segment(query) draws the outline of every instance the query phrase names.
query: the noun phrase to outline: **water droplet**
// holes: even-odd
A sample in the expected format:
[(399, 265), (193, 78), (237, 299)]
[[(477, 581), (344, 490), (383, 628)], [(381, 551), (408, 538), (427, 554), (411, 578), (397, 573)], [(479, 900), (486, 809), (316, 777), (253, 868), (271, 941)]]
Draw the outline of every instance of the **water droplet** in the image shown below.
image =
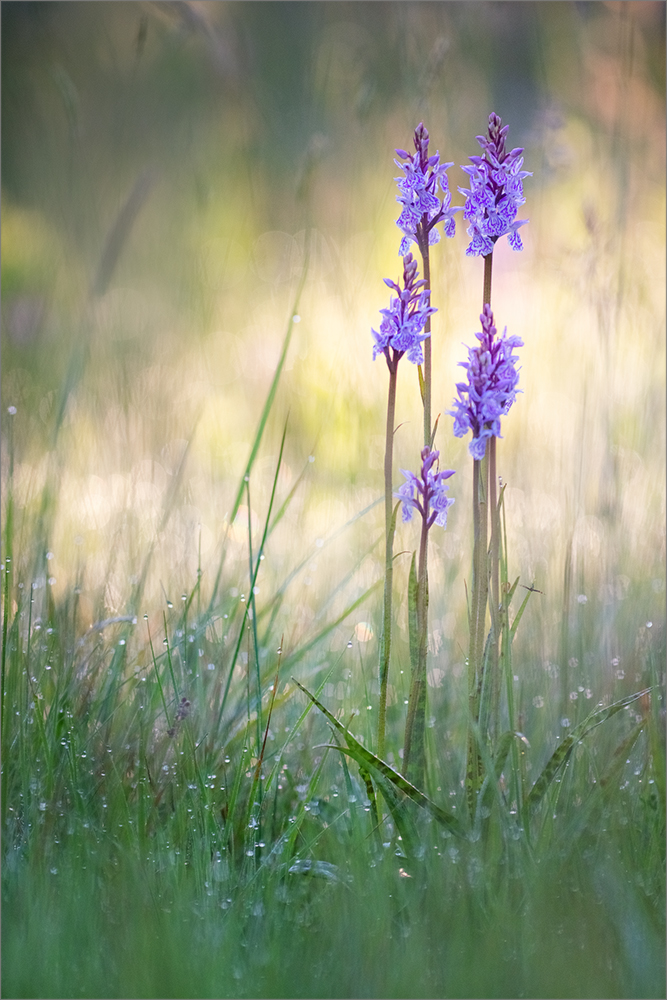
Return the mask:
[(167, 602), (167, 606), (170, 610), (171, 609), (173, 608), (173, 604), (172, 602), (168, 600)]
[(308, 458), (308, 462), (310, 463), (314, 463), (315, 461), (315, 456), (311, 455)]
[(244, 482), (249, 482), (249, 477), (250, 476), (246, 475), (244, 477)]
[(121, 639), (119, 642), (119, 646), (123, 646), (126, 645), (126, 641), (125, 639)]
[(144, 614), (144, 620), (148, 621), (148, 614)]
[(299, 314), (294, 314), (292, 318), (293, 323), (297, 324), (301, 322), (301, 318)]
[(349, 640), (347, 644), (347, 648), (352, 648), (352, 640)]
[(182, 594), (181, 600), (184, 602), (187, 601), (187, 594)]
[(647, 621), (646, 623), (646, 627), (650, 629), (650, 627), (651, 629), (653, 624), (652, 621)]
[(584, 594), (579, 594), (577, 597), (577, 602), (580, 604), (586, 604), (588, 600), (587, 596)]
[(561, 727), (566, 728), (570, 727), (570, 722), (569, 718), (565, 717), (561, 718), (560, 723)]

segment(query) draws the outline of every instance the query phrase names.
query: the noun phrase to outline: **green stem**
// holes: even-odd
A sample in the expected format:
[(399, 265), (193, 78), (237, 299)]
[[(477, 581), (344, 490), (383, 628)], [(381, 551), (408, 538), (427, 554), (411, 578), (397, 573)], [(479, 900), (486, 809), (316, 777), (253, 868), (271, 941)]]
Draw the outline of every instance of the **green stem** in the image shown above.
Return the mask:
[(493, 261), (493, 252), (484, 257), (484, 278), (483, 301), (483, 305), (491, 304), (492, 267)]
[(428, 639), (428, 589), (427, 566), (428, 530), (426, 518), (422, 518), (422, 525), (419, 554), (417, 596), (417, 635), (418, 647), (417, 664), (412, 673), (404, 741), (403, 771), (408, 780), (418, 788), (423, 788), (425, 780), (425, 719), (426, 697), (426, 670)]
[(410, 685), (410, 703), (408, 710), (409, 731), (406, 722), (403, 756), (404, 773), (408, 780), (419, 789), (424, 787), (426, 775), (426, 658), (428, 654), (428, 577), (426, 572), (428, 553), (428, 530), (425, 519), (422, 519), (422, 529), (419, 547), (419, 567), (417, 573), (417, 619), (418, 653), (417, 669), (413, 673)]
[(393, 570), (393, 543), (395, 523), (392, 510), (393, 470), (393, 446), (397, 375), (397, 362), (389, 366), (390, 379), (388, 396), (384, 469), (385, 493), (385, 573), (383, 615), (383, 628), (380, 646), (380, 697), (378, 727), (377, 754), (381, 759), (384, 753), (386, 720), (386, 709), (391, 643)]
[[(424, 327), (424, 332), (429, 334), (424, 341), (424, 391), (423, 398), (424, 420), (424, 446), (430, 448), (432, 435), (431, 412), (432, 359), (431, 330), (431, 317), (429, 314)], [(424, 289), (429, 291), (431, 287), (430, 270), (429, 247), (427, 240), (420, 248), (422, 259), (425, 284)]]
[(489, 449), (489, 505), (491, 526), (490, 567), (491, 598), (490, 605), (492, 628), (492, 638), (490, 652), (491, 705), (490, 724), (491, 735), (495, 738), (498, 734), (500, 691), (499, 660), (500, 629), (499, 616), (500, 601), (499, 574), (499, 540), (500, 528), (497, 491), (496, 456), (496, 439), (494, 435), (490, 440)]
[(470, 811), (474, 813), (476, 795), (479, 785), (481, 761), (473, 730), (479, 719), (479, 702), (483, 681), (483, 669), (486, 611), (488, 595), (488, 460), (486, 456), (483, 460), (474, 460), (473, 471), (473, 525), (474, 535), (473, 558), (473, 589), (470, 622), (470, 639), (468, 673), (469, 706), (470, 722), (468, 736), (468, 755), (466, 773), (466, 782)]

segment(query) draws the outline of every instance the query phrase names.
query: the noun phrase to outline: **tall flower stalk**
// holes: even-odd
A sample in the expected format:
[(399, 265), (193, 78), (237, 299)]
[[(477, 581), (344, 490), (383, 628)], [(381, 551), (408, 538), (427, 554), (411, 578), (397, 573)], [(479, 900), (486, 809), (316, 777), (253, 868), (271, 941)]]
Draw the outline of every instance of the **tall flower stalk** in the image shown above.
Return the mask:
[[(422, 258), (426, 288), (430, 290), (430, 247), (440, 241), (441, 237), (438, 227), (442, 223), (445, 236), (452, 237), (455, 233), (455, 215), (462, 207), (452, 207), (447, 172), (452, 163), (440, 163), (439, 151), (429, 156), (429, 134), (424, 124), (420, 122), (413, 135), (414, 154), (402, 149), (395, 150), (398, 157), (395, 161), (403, 175), (396, 178), (399, 191), (396, 199), (402, 207), (397, 224), (403, 235), (399, 249), (400, 254), (407, 252), (413, 242), (417, 244)], [(425, 646), (423, 669), (419, 657), (413, 659), (412, 680), (408, 705), (405, 754), (410, 755), (410, 744), (414, 734), (418, 746), (422, 748), (416, 756), (420, 760), (423, 755), (425, 687)], [(419, 369), (420, 388), (423, 405), (423, 435), (424, 449), (429, 453), (433, 445), (434, 431), (432, 424), (432, 347), (430, 337), (425, 341), (423, 371)], [(426, 615), (428, 584), (428, 549), (425, 540), (420, 549), (419, 569), (424, 617)], [(423, 776), (423, 765), (417, 762), (414, 773)], [(423, 640), (426, 645), (426, 617), (423, 619)], [(424, 330), (430, 333), (430, 317)], [(443, 196), (438, 197), (438, 188)]]
[[(489, 117), (487, 135), (476, 137), (483, 154), (470, 156), (470, 164), (461, 167), (469, 177), (469, 188), (458, 188), (466, 197), (464, 212), (470, 243), (466, 250), (467, 256), (482, 256), (484, 261), (483, 309), (491, 306), (493, 251), (497, 240), (506, 234), (512, 250), (521, 251), (523, 246), (519, 230), (528, 221), (517, 218), (519, 208), (524, 204), (523, 181), (530, 173), (523, 170), (523, 148), (506, 149), (506, 139), (509, 126), (503, 126), (501, 118), (493, 112)], [(499, 575), (500, 515), (497, 491), (496, 435), (492, 434), (480, 468), (474, 470), (473, 493), (475, 537), (471, 637), (471, 672), (479, 669), (484, 647), (484, 631), (489, 578), (491, 587), (491, 613), (492, 627), (490, 649), (493, 727), (497, 721), (500, 684), (499, 670), (500, 608)], [(488, 567), (488, 521), (491, 529), (490, 563)]]
[(410, 653), (412, 666), (410, 691), (404, 739), (403, 770), (408, 779), (419, 787), (424, 785), (425, 771), (425, 737), (426, 671), (428, 624), (428, 589), (427, 566), (428, 532), (434, 523), (446, 529), (448, 508), (454, 503), (454, 499), (447, 496), (448, 486), (446, 481), (454, 474), (453, 470), (438, 471), (439, 453), (425, 446), (421, 453), (422, 464), (419, 476), (402, 469), (406, 481), (394, 495), (403, 503), (402, 516), (404, 522), (412, 520), (414, 510), (421, 516), (421, 529), (418, 565), (413, 554), (410, 572), (408, 600), (409, 608)]
[[(469, 704), (471, 721), (475, 726), (479, 721), (480, 701), (485, 671), (485, 629), (489, 574), (488, 555), (488, 512), (491, 501), (489, 486), (490, 463), (487, 457), (487, 443), (493, 444), (500, 435), (502, 416), (508, 412), (516, 397), (519, 378), (514, 347), (524, 346), (519, 336), (508, 337), (506, 330), (499, 338), (490, 306), (486, 304), (480, 317), (482, 330), (476, 334), (478, 346), (468, 349), (468, 361), (459, 363), (467, 372), (467, 381), (457, 384), (457, 397), (450, 413), (454, 418), (454, 434), (460, 438), (471, 430), (473, 436), (469, 448), (473, 461), (473, 522), (474, 530), (472, 599), (470, 616), (469, 681)], [(471, 728), (468, 744), (467, 781), (471, 805), (478, 786), (481, 763)], [(492, 692), (496, 687), (496, 677), (491, 675)], [(497, 622), (493, 632), (497, 636)]]
[(380, 646), (380, 697), (377, 746), (378, 756), (383, 757), (385, 740), (387, 691), (391, 646), (393, 568), (393, 545), (397, 508), (392, 510), (393, 470), (393, 446), (398, 363), (405, 353), (412, 364), (423, 364), (422, 344), (431, 336), (426, 329), (432, 313), (436, 311), (430, 304), (430, 292), (424, 279), (419, 280), (417, 263), (409, 251), (404, 258), (402, 285), (389, 279), (384, 279), (386, 285), (396, 293), (391, 299), (389, 308), (381, 310), (383, 318), (379, 332), (372, 330), (374, 339), (373, 358), (383, 353), (389, 370), (389, 385), (387, 409), (384, 472), (385, 502), (385, 572), (382, 632)]

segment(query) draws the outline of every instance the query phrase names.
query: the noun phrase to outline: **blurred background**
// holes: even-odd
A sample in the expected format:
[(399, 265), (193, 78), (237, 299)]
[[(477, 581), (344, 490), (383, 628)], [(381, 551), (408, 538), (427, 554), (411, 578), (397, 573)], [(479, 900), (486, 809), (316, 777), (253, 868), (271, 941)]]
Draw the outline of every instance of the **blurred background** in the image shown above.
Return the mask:
[[(200, 568), (202, 592), (212, 595), (224, 537), (230, 538), (221, 594), (247, 589), (247, 504), (228, 522), (286, 333), (309, 244), (309, 266), (283, 373), (250, 482), (253, 531), (263, 525), (285, 420), (287, 435), (277, 503), (296, 487), (286, 515), (272, 536), (260, 575), (258, 601), (289, 582), (275, 629), (297, 644), (382, 578), (382, 474), (387, 373), (382, 357), (373, 363), (371, 331), (389, 297), (382, 278), (399, 276), (394, 147), (410, 148), (413, 129), (423, 119), (449, 171), (454, 204), (462, 204), (463, 170), (493, 110), (510, 126), (509, 146), (525, 146), (524, 252), (515, 254), (502, 239), (494, 254), (493, 306), (498, 326), (521, 337), (521, 392), (504, 424), (498, 465), (506, 490), (510, 577), (539, 588), (525, 616), (533, 625), (516, 640), (524, 661), (552, 673), (567, 629), (585, 637), (570, 659), (584, 690), (637, 684), (642, 643), (664, 620), (665, 494), (665, 5), (660, 2), (270, 2), (15, 3), (2, 5), (2, 474), (14, 484), (14, 577), (42, 602), (63, 600), (76, 587), (81, 628), (109, 615), (158, 611), (193, 588)], [(440, 688), (448, 671), (461, 678), (467, 638), (464, 581), (471, 579), (471, 459), (449, 416), (458, 369), (479, 326), (483, 264), (464, 255), (468, 241), (459, 217), (456, 236), (433, 250), (434, 414), (442, 413), (436, 439), (455, 499), (446, 532), (432, 530), (430, 687)], [(405, 359), (399, 371), (395, 468), (417, 468), (421, 425), (417, 372)], [(353, 634), (373, 673), (382, 592), (378, 589), (328, 639), (342, 649)], [(418, 544), (415, 524), (399, 528), (395, 551), (408, 553)], [(397, 656), (406, 658), (406, 610), (399, 607)], [(405, 588), (410, 554), (397, 558), (396, 587)], [(132, 593), (145, 568), (141, 607), (131, 607)]]

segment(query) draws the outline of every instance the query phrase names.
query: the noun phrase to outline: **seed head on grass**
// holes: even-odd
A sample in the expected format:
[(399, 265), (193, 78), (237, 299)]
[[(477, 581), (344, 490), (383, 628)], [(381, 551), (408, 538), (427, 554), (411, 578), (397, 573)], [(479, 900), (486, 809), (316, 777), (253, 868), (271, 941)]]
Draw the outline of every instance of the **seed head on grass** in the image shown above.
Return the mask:
[(167, 730), (168, 735), (173, 738), (176, 734), (180, 725), (180, 723), (188, 717), (190, 713), (191, 702), (186, 697), (182, 697), (179, 704), (174, 717), (174, 725)]
[(472, 165), (463, 165), (462, 170), (470, 176), (470, 188), (459, 188), (460, 193), (465, 195), (464, 217), (469, 223), (467, 232), (472, 241), (466, 250), (468, 256), (486, 256), (493, 252), (494, 245), (501, 236), (508, 235), (510, 246), (517, 251), (523, 250), (523, 245), (518, 231), (528, 220), (516, 220), (518, 208), (526, 202), (523, 196), (523, 179), (533, 174), (521, 169), (523, 162), (523, 148), (516, 148), (508, 152), (504, 146), (509, 126), (502, 126), (501, 118), (493, 112), (489, 117), (488, 135), (476, 137), (483, 151), (483, 156), (469, 156)]
[[(404, 173), (403, 177), (396, 178), (399, 190), (397, 201), (403, 206), (397, 224), (404, 235), (399, 248), (399, 256), (405, 256), (414, 241), (422, 248), (438, 243), (441, 237), (436, 227), (440, 222), (444, 223), (444, 234), (451, 238), (455, 232), (454, 216), (461, 208), (452, 206), (446, 171), (453, 163), (440, 164), (440, 153), (428, 156), (429, 132), (421, 122), (415, 131), (413, 140), (416, 152), (412, 154), (402, 149), (396, 149), (397, 157), (406, 162), (394, 161)], [(438, 183), (443, 193), (442, 201), (436, 194)]]
[(384, 279), (386, 285), (397, 293), (397, 297), (392, 297), (389, 308), (380, 310), (383, 317), (379, 332), (372, 330), (374, 338), (373, 353), (374, 360), (379, 354), (384, 354), (390, 371), (394, 370), (401, 357), (407, 353), (408, 359), (414, 364), (423, 364), (422, 341), (431, 334), (423, 332), (427, 318), (437, 310), (430, 306), (430, 290), (425, 288), (425, 280), (418, 280), (417, 263), (410, 252), (403, 259), (403, 287), (390, 279)]
[(523, 346), (523, 341), (517, 336), (508, 337), (506, 330), (498, 337), (491, 308), (487, 303), (481, 315), (482, 331), (475, 334), (480, 346), (468, 349), (468, 361), (459, 363), (467, 372), (468, 382), (457, 383), (458, 398), (454, 400), (454, 409), (447, 412), (454, 417), (454, 432), (457, 437), (463, 437), (470, 429), (474, 437), (468, 448), (474, 459), (481, 460), (485, 454), (487, 437), (501, 437), (501, 416), (507, 413), (516, 397), (519, 375), (516, 363), (518, 359), (513, 352), (513, 348)]
[(445, 529), (447, 524), (447, 510), (456, 501), (446, 495), (450, 486), (445, 482), (454, 474), (454, 470), (436, 471), (439, 460), (439, 452), (424, 448), (421, 453), (422, 463), (420, 477), (407, 470), (401, 470), (407, 481), (393, 495), (402, 501), (402, 520), (406, 522), (412, 520), (413, 510), (417, 510), (425, 522), (428, 530), (434, 522)]

